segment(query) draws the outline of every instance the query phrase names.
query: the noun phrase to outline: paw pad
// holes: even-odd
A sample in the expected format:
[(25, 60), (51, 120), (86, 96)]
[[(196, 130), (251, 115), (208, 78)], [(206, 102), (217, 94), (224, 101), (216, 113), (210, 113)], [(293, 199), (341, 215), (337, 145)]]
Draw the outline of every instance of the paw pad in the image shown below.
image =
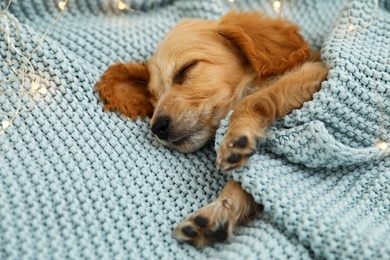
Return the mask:
[(209, 222), (208, 218), (204, 217), (200, 215), (194, 218), (194, 220), (195, 224), (200, 227), (203, 228), (205, 228), (209, 223)]
[(227, 159), (228, 162), (232, 163), (236, 163), (240, 161), (242, 157), (241, 154), (237, 153), (234, 153), (230, 155)]
[(189, 226), (184, 226), (181, 230), (183, 233), (184, 234), (189, 237), (192, 238), (197, 236), (197, 233), (192, 226), (188, 225)]
[(188, 243), (197, 247), (203, 247), (218, 242), (222, 242), (228, 240), (232, 233), (238, 218), (234, 217), (232, 219), (233, 203), (229, 198), (226, 199), (218, 200), (204, 207), (177, 225), (173, 232), (173, 235), (178, 241)]
[(217, 242), (221, 242), (225, 241), (228, 237), (228, 233), (229, 221), (224, 222), (226, 223), (220, 224), (220, 226), (214, 231), (209, 231), (205, 233), (205, 236)]
[(248, 138), (245, 136), (240, 137), (235, 143), (235, 146), (241, 148), (245, 148), (247, 146), (248, 142)]
[(245, 130), (245, 133), (237, 133), (230, 128), (226, 135), (225, 139), (222, 143), (218, 151), (216, 165), (217, 169), (223, 172), (228, 172), (239, 168), (243, 166), (247, 162), (248, 158), (255, 154), (257, 150), (258, 136), (252, 131)]

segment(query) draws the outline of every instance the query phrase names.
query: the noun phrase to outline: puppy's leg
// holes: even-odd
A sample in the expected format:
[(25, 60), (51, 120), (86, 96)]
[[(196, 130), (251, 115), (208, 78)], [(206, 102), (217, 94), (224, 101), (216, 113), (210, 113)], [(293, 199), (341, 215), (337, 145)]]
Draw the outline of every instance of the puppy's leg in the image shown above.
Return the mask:
[(222, 191), (219, 197), (212, 203), (202, 208), (179, 224), (175, 229), (173, 234), (176, 239), (182, 242), (186, 242), (198, 247), (203, 247), (211, 244), (215, 242), (222, 242), (229, 239), (236, 226), (243, 223), (252, 217), (255, 216), (257, 212), (261, 211), (262, 207), (254, 202), (253, 197), (243, 190), (240, 184), (231, 179), (227, 184)]
[(278, 118), (288, 113), (293, 109), (302, 107), (303, 103), (312, 99), (312, 95), (320, 89), (321, 82), (326, 78), (328, 72), (328, 68), (320, 62), (309, 63), (311, 62), (302, 65), (286, 73), (268, 87), (244, 98), (236, 108), (231, 115), (229, 128), (217, 154), (217, 168), (223, 171), (230, 171), (244, 165), (249, 157), (254, 154), (257, 148), (257, 141), (261, 138), (265, 138), (267, 128)]

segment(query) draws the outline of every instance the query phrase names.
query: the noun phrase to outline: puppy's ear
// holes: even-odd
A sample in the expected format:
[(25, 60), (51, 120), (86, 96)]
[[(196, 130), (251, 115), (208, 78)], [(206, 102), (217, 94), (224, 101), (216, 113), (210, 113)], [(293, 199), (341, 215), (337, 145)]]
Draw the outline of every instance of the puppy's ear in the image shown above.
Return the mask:
[(95, 84), (101, 97), (106, 103), (105, 108), (109, 110), (114, 110), (118, 111), (134, 120), (139, 116), (143, 118), (147, 116), (151, 117), (153, 113), (153, 106), (151, 102), (152, 97), (147, 88), (149, 78), (149, 74), (145, 64), (124, 64), (120, 63), (111, 66), (105, 71), (100, 81)]
[(221, 18), (218, 28), (218, 33), (226, 39), (230, 45), (240, 50), (247, 58), (250, 63), (257, 73), (260, 78), (262, 78), (283, 72), (308, 58), (310, 54), (310, 46), (298, 32), (299, 28), (284, 20), (280, 19), (273, 19), (265, 18), (259, 13), (239, 13), (232, 11)]

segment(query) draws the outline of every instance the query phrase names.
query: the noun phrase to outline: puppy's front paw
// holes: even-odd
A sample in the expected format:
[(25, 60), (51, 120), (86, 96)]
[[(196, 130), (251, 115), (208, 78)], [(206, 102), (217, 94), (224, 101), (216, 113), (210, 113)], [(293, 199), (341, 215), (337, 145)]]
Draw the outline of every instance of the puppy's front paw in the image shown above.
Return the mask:
[(224, 172), (228, 172), (241, 167), (247, 162), (248, 158), (256, 152), (257, 148), (257, 144), (260, 136), (256, 135), (254, 131), (251, 131), (247, 129), (241, 129), (241, 131), (237, 131), (237, 129), (229, 129), (226, 136), (221, 145), (217, 154), (217, 160), (216, 165), (217, 169)]
[(179, 224), (173, 231), (173, 236), (179, 241), (188, 243), (199, 248), (204, 247), (216, 242), (224, 242), (230, 238), (237, 222), (237, 218), (235, 216), (231, 199), (225, 199), (223, 200), (218, 200), (202, 208)]

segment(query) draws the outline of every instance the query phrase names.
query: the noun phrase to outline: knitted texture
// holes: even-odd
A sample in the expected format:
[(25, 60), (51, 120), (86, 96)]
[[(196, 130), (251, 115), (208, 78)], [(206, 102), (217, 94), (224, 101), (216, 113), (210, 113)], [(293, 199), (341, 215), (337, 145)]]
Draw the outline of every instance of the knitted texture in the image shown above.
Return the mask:
[[(380, 1), (377, 14), (371, 1), (352, 1), (349, 9), (353, 25), (365, 26), (375, 16), (375, 23), (366, 29), (351, 33), (346, 30), (348, 21), (345, 1), (314, 1), (308, 0), (284, 1), (282, 16), (298, 23), (304, 36), (317, 48), (324, 43), (323, 56), (332, 69), (321, 91), (301, 109), (293, 112), (273, 125), (269, 140), (261, 146), (249, 165), (233, 174), (254, 197), (265, 205), (265, 212), (246, 226), (239, 228), (231, 241), (200, 250), (176, 242), (171, 236), (173, 226), (199, 208), (215, 199), (229, 177), (216, 172), (214, 165), (215, 153), (213, 143), (192, 154), (182, 154), (163, 147), (152, 136), (148, 121), (132, 121), (118, 114), (105, 111), (93, 87), (107, 67), (116, 61), (134, 62), (147, 60), (168, 31), (184, 17), (216, 19), (232, 8), (264, 10), (269, 16), (275, 16), (270, 1), (238, 1), (234, 4), (220, 0), (189, 1), (171, 0), (124, 1), (140, 13), (119, 12), (115, 0), (70, 0), (63, 16), (31, 59), (39, 84), (48, 90), (48, 94), (35, 96), (31, 111), (21, 114), (0, 138), (0, 259), (247, 259), (378, 258), (390, 255), (389, 189), (390, 185), (389, 156), (371, 147), (380, 130), (381, 116), (377, 107), (379, 98), (386, 114), (390, 114), (389, 66), (389, 1)], [(22, 1), (14, 1), (7, 13), (16, 18), (27, 55), (35, 49), (41, 36), (57, 16), (59, 10), (54, 1), (38, 0)], [(19, 95), (0, 95), (1, 112), (15, 111)], [(0, 34), (0, 62), (7, 59), (7, 38)], [(222, 122), (216, 138), (216, 148), (221, 143), (228, 120)], [(12, 75), (12, 71), (1, 62), (0, 81)], [(18, 48), (18, 36), (14, 29), (10, 27), (10, 37)], [(13, 83), (2, 87), (8, 90), (18, 90), (20, 85)], [(13, 63), (22, 59), (12, 51), (10, 59)], [(26, 86), (33, 80), (28, 73), (25, 78)], [(389, 120), (384, 123), (388, 139)], [(0, 25), (7, 29), (5, 20), (0, 18)], [(23, 108), (28, 108), (27, 101), (23, 98)], [(0, 120), (7, 119), (7, 115), (0, 114)], [(0, 1), (3, 10), (7, 1)]]
[[(390, 254), (390, 150), (382, 151), (375, 147), (375, 141), (379, 135), (385, 140), (390, 140), (390, 15), (381, 2), (377, 12), (371, 1), (355, 1), (340, 13), (330, 34), (323, 45), (322, 56), (331, 69), (327, 79), (322, 85), (322, 90), (315, 94), (313, 100), (304, 104), (303, 108), (294, 111), (274, 124), (269, 131), (269, 138), (259, 145), (259, 152), (251, 158), (249, 165), (233, 173), (234, 178), (242, 183), (245, 189), (253, 195), (257, 201), (265, 206), (265, 211), (272, 216), (278, 226), (291, 236), (295, 236), (303, 246), (311, 249), (316, 257), (340, 259), (387, 259)], [(216, 150), (222, 141), (228, 126), (228, 119), (222, 122), (217, 134)], [(357, 31), (348, 32), (348, 11), (351, 22)]]

